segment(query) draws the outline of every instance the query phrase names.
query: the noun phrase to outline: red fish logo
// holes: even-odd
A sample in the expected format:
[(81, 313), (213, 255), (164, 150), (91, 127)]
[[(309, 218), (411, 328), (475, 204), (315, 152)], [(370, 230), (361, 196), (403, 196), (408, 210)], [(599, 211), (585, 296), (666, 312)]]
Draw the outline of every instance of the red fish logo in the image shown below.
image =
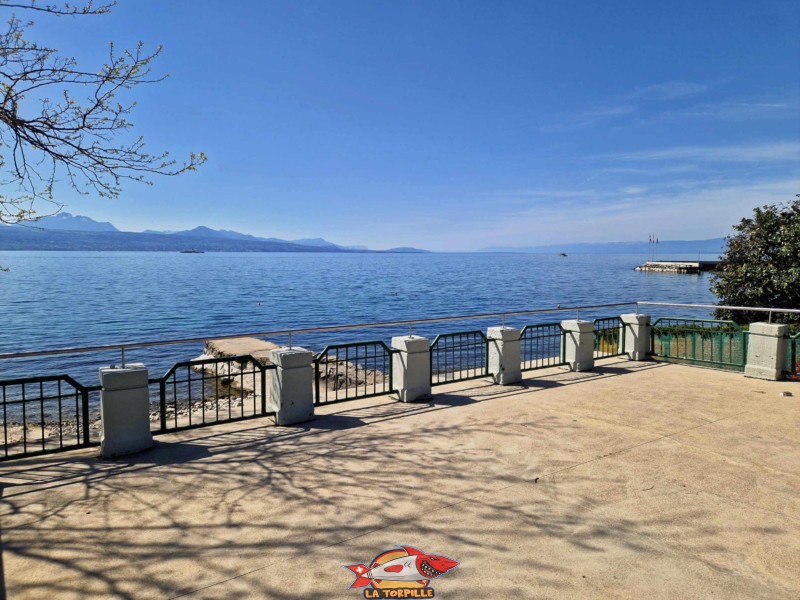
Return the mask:
[(399, 546), (399, 548), (382, 552), (368, 566), (363, 564), (343, 565), (356, 576), (349, 589), (372, 587), (364, 590), (364, 598), (430, 598), (434, 596), (433, 589), (428, 587), (430, 580), (440, 577), (458, 565), (457, 561), (440, 555), (428, 554), (412, 547)]

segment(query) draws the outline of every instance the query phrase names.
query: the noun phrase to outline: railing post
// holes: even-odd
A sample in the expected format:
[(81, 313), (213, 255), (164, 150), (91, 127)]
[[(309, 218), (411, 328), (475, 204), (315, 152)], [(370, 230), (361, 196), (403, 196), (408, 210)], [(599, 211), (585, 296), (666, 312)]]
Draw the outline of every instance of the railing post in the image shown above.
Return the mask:
[(142, 451), (153, 446), (153, 437), (150, 429), (148, 371), (142, 363), (128, 363), (125, 368), (101, 368), (99, 374), (101, 386), (101, 456), (106, 457), (114, 457)]
[(270, 351), (269, 359), (276, 367), (275, 371), (270, 378), (270, 393), (268, 405), (270, 412), (274, 412), (277, 425), (290, 425), (307, 421), (313, 418), (314, 414), (313, 387), (312, 376), (314, 372), (311, 365), (313, 358), (313, 353), (301, 347), (281, 347)]
[(400, 336), (392, 338), (392, 348), (398, 350), (392, 354), (392, 377), (394, 389), (398, 394), (400, 401), (407, 402), (429, 399), (431, 395), (431, 353), (429, 339), (417, 336)]
[(261, 382), (260, 380), (261, 398), (261, 414), (263, 415), (267, 413), (267, 386), (266, 382), (267, 378), (267, 370), (264, 366), (259, 363), (256, 363), (261, 372), (260, 371)]
[(564, 359), (571, 371), (584, 371), (594, 369), (594, 326), (592, 321), (578, 320), (562, 320), (561, 325), (564, 331)]
[(320, 364), (321, 356), (317, 356), (317, 357), (313, 359), (314, 393), (314, 401), (317, 405), (321, 403), (320, 392), (320, 383), (321, 373)]
[(160, 425), (160, 432), (167, 432), (166, 402), (166, 380), (162, 378), (159, 381), (159, 403)]
[(786, 344), (785, 339), (788, 335), (790, 328), (786, 325), (773, 324), (760, 322), (750, 324), (747, 345), (747, 355), (744, 375), (747, 377), (770, 380), (777, 380), (782, 378), (786, 357)]
[(83, 430), (83, 444), (88, 446), (90, 442), (89, 421), (89, 392), (85, 389), (81, 391), (81, 412), (82, 410), (81, 426)]
[(521, 330), (504, 326), (502, 327), (489, 327), (487, 331), (488, 347), (488, 369), (496, 384), (505, 385), (517, 383), (522, 380), (521, 369), (521, 355), (520, 340)]
[(620, 318), (622, 325), (622, 331), (621, 340), (622, 346), (621, 351), (627, 354), (630, 360), (638, 361), (642, 361), (647, 359), (652, 350), (651, 345), (652, 339), (650, 329), (650, 316), (642, 314), (622, 314)]

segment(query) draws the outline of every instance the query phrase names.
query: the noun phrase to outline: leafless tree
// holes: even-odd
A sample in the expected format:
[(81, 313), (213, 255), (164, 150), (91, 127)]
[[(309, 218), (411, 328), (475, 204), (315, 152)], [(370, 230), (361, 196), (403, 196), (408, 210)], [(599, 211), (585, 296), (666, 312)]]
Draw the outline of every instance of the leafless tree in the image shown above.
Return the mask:
[(62, 56), (56, 49), (39, 45), (25, 36), (33, 22), (20, 19), (19, 14), (41, 14), (51, 17), (89, 17), (108, 13), (115, 4), (43, 4), (35, 0), (0, 0), (0, 14), (7, 13), (7, 23), (0, 35), (0, 222), (10, 224), (26, 221), (57, 212), (61, 206), (54, 196), (54, 185), (61, 180), (80, 193), (95, 193), (102, 197), (118, 197), (124, 179), (151, 184), (153, 174), (172, 176), (194, 169), (206, 160), (204, 153), (191, 153), (186, 163), (170, 159), (168, 152), (152, 154), (146, 150), (143, 138), (128, 133), (134, 125), (128, 119), (137, 102), (118, 98), (139, 85), (162, 81), (166, 76), (151, 76), (151, 63), (161, 54), (161, 46), (148, 53), (140, 42), (134, 49), (120, 51), (110, 42), (107, 61), (98, 68), (82, 68), (74, 58)]

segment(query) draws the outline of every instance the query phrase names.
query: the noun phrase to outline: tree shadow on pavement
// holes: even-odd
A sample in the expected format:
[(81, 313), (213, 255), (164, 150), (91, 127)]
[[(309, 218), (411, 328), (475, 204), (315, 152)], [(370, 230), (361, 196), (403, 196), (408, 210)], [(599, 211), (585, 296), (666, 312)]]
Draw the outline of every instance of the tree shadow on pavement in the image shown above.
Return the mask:
[[(159, 437), (156, 448), (127, 459), (101, 460), (88, 451), (26, 459), (0, 466), (0, 535), (4, 573), (3, 585), (10, 597), (58, 597), (170, 598), (188, 595), (218, 598), (353, 597), (343, 563), (367, 560), (377, 552), (400, 542), (455, 556), (466, 565), (502, 559), (504, 571), (518, 575), (494, 583), (498, 595), (534, 589), (558, 591), (583, 554), (631, 552), (645, 555), (664, 551), (652, 539), (668, 527), (684, 545), (704, 554), (714, 567), (720, 530), (707, 527), (704, 511), (690, 506), (676, 509), (684, 518), (668, 514), (613, 519), (604, 511), (628, 485), (620, 474), (580, 474), (569, 469), (595, 459), (598, 451), (589, 444), (596, 432), (573, 420), (549, 413), (509, 415), (480, 406), (488, 401), (533, 391), (477, 384), (469, 388), (437, 395), (430, 402), (407, 404), (379, 399), (356, 406), (327, 407), (328, 413), (299, 426), (277, 428), (262, 421), (242, 422)], [(546, 552), (556, 546), (577, 557), (574, 565)], [(639, 441), (620, 438), (607, 443), (621, 452)], [(470, 577), (466, 567), (448, 581), (458, 590), (459, 577)], [(572, 385), (590, 380), (557, 379), (555, 385)], [(534, 388), (546, 388), (550, 378), (535, 379)], [(616, 368), (606, 369), (600, 377), (620, 375)], [(779, 527), (772, 535), (786, 535)]]

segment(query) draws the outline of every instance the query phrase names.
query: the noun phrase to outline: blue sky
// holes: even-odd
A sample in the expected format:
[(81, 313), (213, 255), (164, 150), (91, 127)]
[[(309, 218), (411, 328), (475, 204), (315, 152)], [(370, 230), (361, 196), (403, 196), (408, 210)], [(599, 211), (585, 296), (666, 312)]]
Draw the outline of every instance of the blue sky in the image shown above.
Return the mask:
[(348, 1), (342, 0), (262, 2), (121, 0), (111, 15), (91, 18), (36, 18), (35, 36), (91, 65), (103, 59), (106, 43), (165, 45), (155, 70), (170, 73), (168, 81), (136, 91), (139, 104), (132, 119), (152, 150), (169, 149), (176, 158), (201, 149), (210, 159), (197, 173), (156, 180), (156, 186), (129, 184), (119, 200), (81, 197), (64, 188), (58, 192), (68, 211), (110, 221), (125, 230), (180, 229), (201, 225), (290, 239), (321, 236), (334, 242), (382, 248), (407, 245), (437, 250), (469, 250), (489, 246), (525, 246), (565, 242), (644, 240), (653, 232), (663, 239), (697, 239), (727, 235), (732, 225), (758, 205), (790, 200), (800, 189), (800, 3), (786, 1), (718, 2)]

